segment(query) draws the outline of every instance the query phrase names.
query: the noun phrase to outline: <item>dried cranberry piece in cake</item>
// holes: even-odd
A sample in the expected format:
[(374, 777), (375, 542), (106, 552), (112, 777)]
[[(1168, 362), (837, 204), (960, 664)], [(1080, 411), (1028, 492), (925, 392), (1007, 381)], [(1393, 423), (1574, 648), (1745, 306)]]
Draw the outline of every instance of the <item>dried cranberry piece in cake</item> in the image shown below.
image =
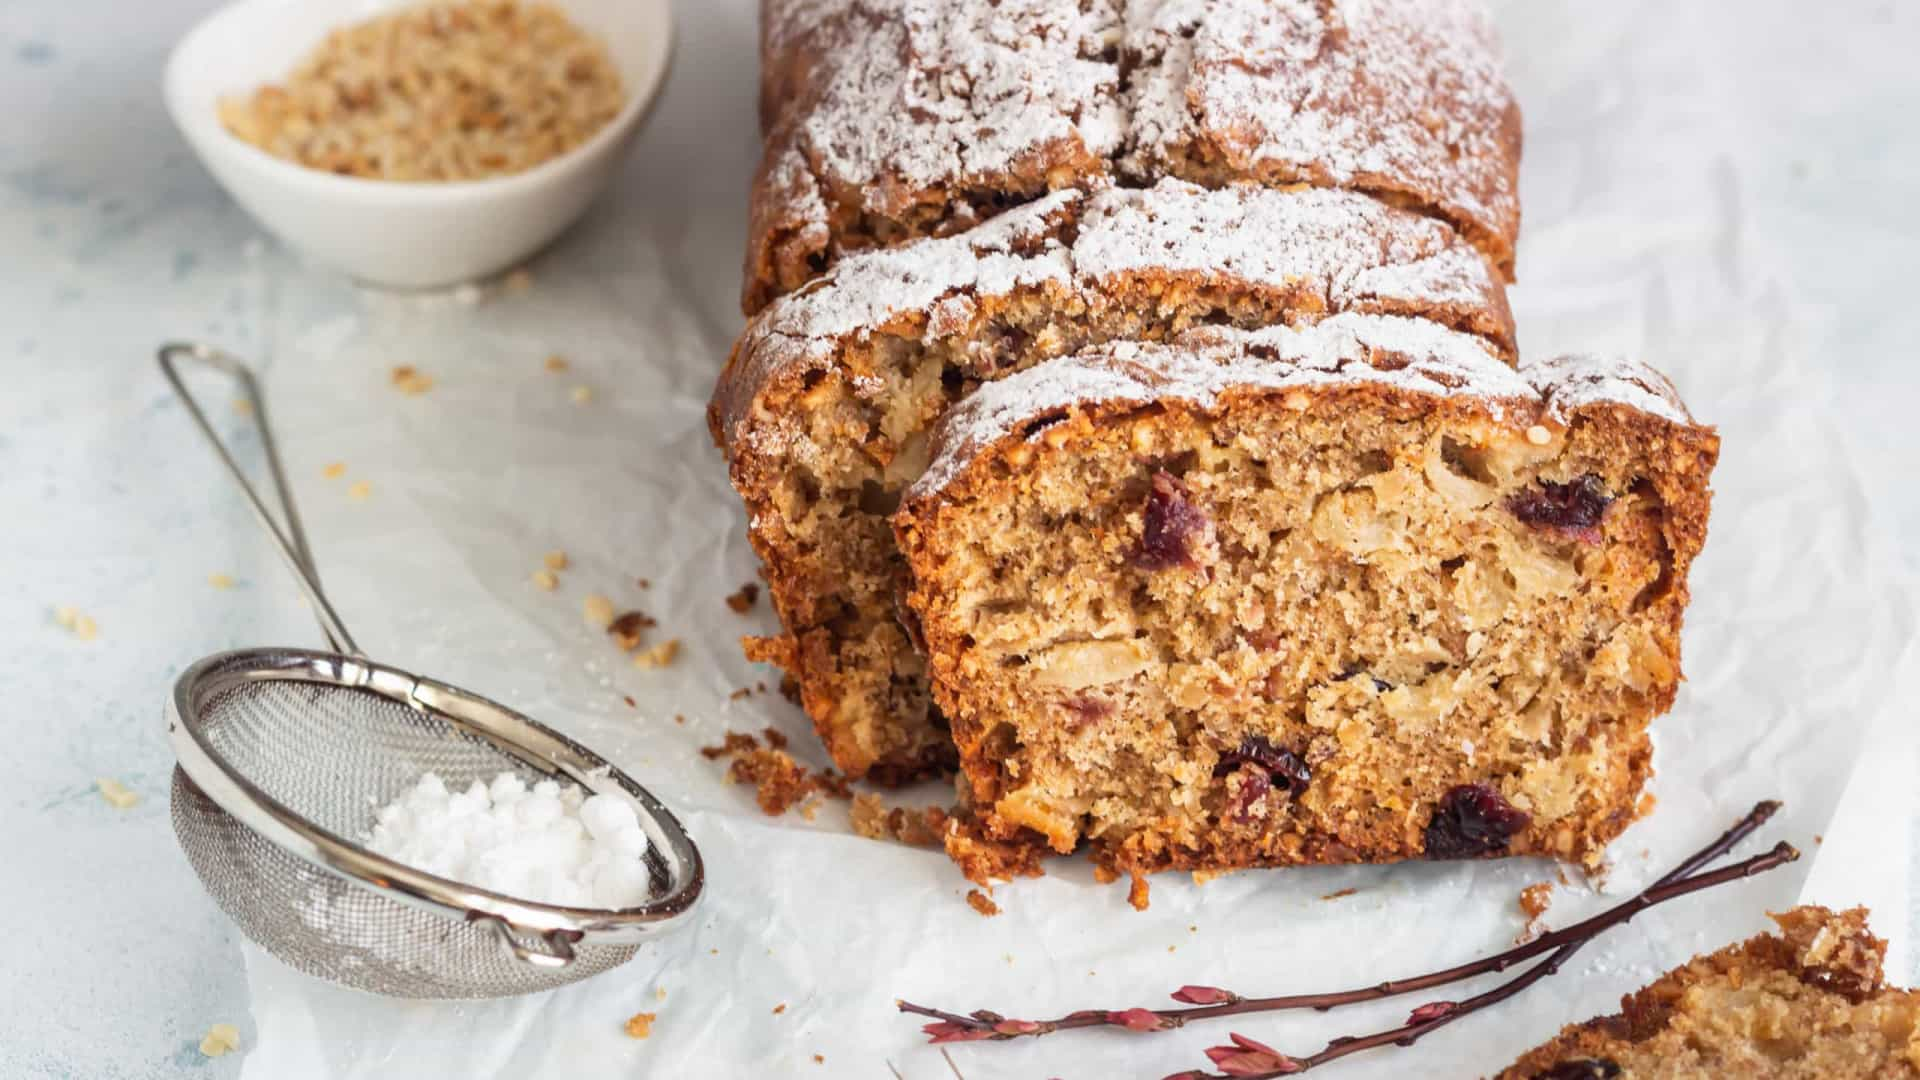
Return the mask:
[(1544, 480), (1537, 481), (1535, 488), (1515, 493), (1506, 502), (1509, 511), (1530, 527), (1555, 531), (1587, 543), (1598, 543), (1601, 538), (1600, 526), (1614, 497), (1607, 493), (1598, 477), (1588, 474), (1563, 484)]
[(1503, 852), (1514, 835), (1525, 829), (1532, 819), (1530, 815), (1512, 805), (1496, 790), (1485, 784), (1476, 783), (1456, 787), (1448, 791), (1436, 808), (1426, 830), (1426, 856), (1433, 859), (1458, 859)]
[(1144, 511), (1144, 529), (1139, 546), (1133, 558), (1134, 565), (1144, 570), (1159, 571), (1180, 567), (1192, 569), (1199, 565), (1198, 551), (1212, 543), (1213, 525), (1207, 513), (1193, 501), (1185, 483), (1163, 470), (1154, 473)]
[(1291, 751), (1276, 747), (1263, 736), (1246, 736), (1237, 749), (1222, 755), (1213, 772), (1215, 778), (1223, 777), (1246, 764), (1254, 765), (1267, 774), (1276, 786), (1282, 787), (1295, 797), (1304, 793), (1311, 781), (1311, 770), (1300, 756)]

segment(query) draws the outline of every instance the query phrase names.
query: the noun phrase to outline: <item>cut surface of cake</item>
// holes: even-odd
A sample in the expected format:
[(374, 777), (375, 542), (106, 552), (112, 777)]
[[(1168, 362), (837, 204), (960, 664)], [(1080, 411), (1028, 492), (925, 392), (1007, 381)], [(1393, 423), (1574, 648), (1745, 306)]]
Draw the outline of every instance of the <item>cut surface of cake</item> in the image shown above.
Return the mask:
[(708, 417), (748, 511), (749, 531), (786, 632), (757, 653), (787, 667), (837, 766), (851, 776), (900, 781), (952, 763), (953, 743), (929, 704), (924, 662), (899, 618), (900, 561), (888, 519), (900, 492), (927, 464), (926, 428), (952, 403), (982, 383), (1099, 341), (1164, 338), (1197, 326), (1305, 323), (1339, 312), (1424, 315), (1480, 338), (1503, 357), (1515, 349), (1503, 285), (1484, 257), (1443, 223), (1349, 192), (1246, 185), (1217, 189), (1166, 180), (1152, 188), (1059, 191), (961, 234), (850, 256), (818, 281), (774, 303), (747, 327), (716, 389)]
[(1416, 318), (1342, 313), (1303, 327), (1199, 329), (1170, 344), (1126, 342), (1089, 348), (980, 387), (935, 427), (927, 470), (906, 493), (894, 521), (913, 578), (909, 599), (964, 772), (963, 797), (987, 838), (1069, 852), (1086, 843), (1101, 865), (1121, 873), (1534, 854), (1591, 862), (1634, 817), (1650, 764), (1649, 721), (1673, 703), (1689, 566), (1704, 541), (1717, 436), (1691, 419), (1664, 378), (1639, 365), (1573, 358), (1509, 367), (1481, 338)]
[(1175, 176), (1210, 185), (1247, 180), (1276, 185), (1307, 183), (1366, 192), (1451, 222), (1509, 275), (1518, 225), (1519, 112), (1499, 71), (1498, 39), (1477, 0), (1084, 0), (770, 0), (763, 6), (761, 112), (766, 147), (753, 185), (742, 306), (748, 314), (816, 276), (849, 252), (959, 231), (1055, 190), (1115, 183), (1137, 187)]
[(1695, 959), (1622, 1000), (1622, 1012), (1565, 1028), (1557, 1037), (1498, 1074), (1496, 1080), (1825, 1080), (1897, 1080), (1920, 1077), (1920, 993), (1887, 987), (1881, 969), (1886, 944), (1869, 933), (1864, 908), (1837, 913), (1822, 907), (1804, 906), (1773, 916), (1779, 930)]

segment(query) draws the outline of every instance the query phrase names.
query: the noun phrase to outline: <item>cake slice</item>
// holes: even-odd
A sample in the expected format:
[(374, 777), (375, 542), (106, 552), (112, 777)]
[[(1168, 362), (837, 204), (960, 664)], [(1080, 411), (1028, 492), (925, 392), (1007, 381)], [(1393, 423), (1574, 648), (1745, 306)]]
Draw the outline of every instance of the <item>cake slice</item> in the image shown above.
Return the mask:
[(821, 273), (846, 253), (959, 231), (1055, 190), (1117, 183), (1144, 187), (1170, 176), (1216, 186), (1245, 179), (1278, 186), (1301, 182), (1367, 192), (1449, 221), (1509, 273), (1518, 222), (1519, 112), (1499, 71), (1499, 46), (1477, 0), (1212, 0), (1206, 3), (1103, 0), (769, 0), (763, 5), (761, 111), (766, 146), (752, 188), (742, 307), (749, 314)]
[(1500, 1073), (1496, 1080), (1720, 1080), (1894, 1080), (1920, 1077), (1920, 993), (1886, 987), (1881, 971), (1886, 944), (1868, 933), (1864, 908), (1837, 913), (1823, 907), (1803, 906), (1772, 917), (1780, 930), (1696, 959), (1622, 1000), (1622, 1012), (1571, 1026)]
[(1536, 854), (1590, 862), (1633, 818), (1650, 765), (1649, 721), (1674, 700), (1688, 568), (1704, 541), (1717, 435), (1692, 421), (1664, 378), (1641, 366), (1572, 358), (1510, 368), (1483, 339), (1415, 318), (1344, 313), (1301, 328), (1199, 330), (1170, 345), (1128, 342), (1088, 349), (982, 387), (938, 424), (927, 470), (906, 493), (894, 523), (913, 578), (908, 600), (929, 654), (936, 701), (952, 726), (974, 824), (987, 839), (1069, 852), (1086, 843), (1104, 868), (1122, 873)]
[(942, 721), (930, 711), (924, 663), (897, 618), (902, 569), (888, 521), (900, 491), (926, 464), (925, 429), (953, 402), (981, 383), (1101, 340), (1161, 338), (1197, 325), (1300, 323), (1343, 311), (1426, 315), (1483, 339), (1491, 352), (1512, 353), (1512, 332), (1502, 284), (1482, 255), (1441, 222), (1344, 191), (1239, 186), (1214, 190), (1169, 180), (1148, 189), (1066, 190), (1006, 213), (966, 233), (848, 257), (825, 277), (772, 305), (746, 328), (716, 389), (709, 415), (715, 438), (724, 448), (785, 634), (757, 653), (788, 668), (837, 766), (851, 776), (900, 781), (951, 764), (954, 751)]

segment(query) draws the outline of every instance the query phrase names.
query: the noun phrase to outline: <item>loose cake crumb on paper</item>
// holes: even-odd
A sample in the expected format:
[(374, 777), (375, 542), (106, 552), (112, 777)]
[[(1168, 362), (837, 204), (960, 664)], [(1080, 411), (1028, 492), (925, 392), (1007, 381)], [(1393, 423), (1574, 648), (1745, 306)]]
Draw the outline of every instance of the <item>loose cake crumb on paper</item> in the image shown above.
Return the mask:
[(563, 550), (555, 550), (547, 553), (543, 556), (543, 561), (546, 568), (553, 571), (562, 571), (568, 569), (570, 562), (570, 558), (567, 552)]
[(417, 396), (425, 393), (433, 387), (434, 381), (432, 377), (420, 371), (411, 365), (398, 365), (392, 368), (390, 375), (390, 383), (395, 389), (408, 396)]
[(1537, 936), (1541, 928), (1540, 921), (1549, 908), (1555, 883), (1549, 880), (1536, 883), (1521, 889), (1518, 898), (1518, 905), (1527, 918), (1527, 922), (1517, 941), (1524, 942)]
[(752, 734), (728, 731), (720, 744), (701, 748), (700, 753), (710, 760), (732, 759), (724, 778), (726, 782), (751, 784), (756, 789), (756, 802), (767, 816), (780, 816), (796, 806), (801, 806), (817, 794), (845, 800), (853, 797), (847, 778), (830, 769), (815, 773), (778, 747), (762, 747), (759, 739)]
[(635, 610), (630, 610), (615, 617), (608, 626), (607, 632), (622, 651), (631, 651), (639, 645), (644, 635), (645, 630), (657, 625), (656, 620), (642, 612)]
[(725, 602), (728, 608), (736, 613), (745, 614), (755, 606), (759, 592), (758, 584), (749, 582), (743, 585), (737, 591), (725, 597)]
[(680, 648), (680, 639), (672, 638), (659, 643), (651, 648), (635, 654), (632, 661), (634, 667), (646, 669), (665, 667), (671, 665), (677, 656)]
[(650, 1034), (652, 1026), (658, 1015), (654, 1013), (638, 1012), (628, 1019), (625, 1025), (626, 1035), (636, 1039), (646, 1039)]
[(771, 1010), (774, 1015), (779, 1015), (785, 1012), (787, 1008), (787, 1004), (783, 1002), (778, 1004)]
[(370, 482), (363, 480), (350, 485), (346, 492), (349, 497), (358, 500), (364, 500), (370, 497), (372, 490)]
[(62, 605), (55, 610), (55, 618), (57, 623), (75, 637), (83, 641), (91, 641), (98, 637), (99, 627), (94, 618), (69, 605)]
[(513, 270), (506, 274), (503, 280), (503, 285), (508, 292), (521, 293), (528, 291), (533, 283), (533, 275), (527, 268), (521, 267)]
[(969, 890), (965, 897), (969, 906), (983, 917), (992, 917), (1000, 914), (1001, 910), (993, 900), (978, 888)]
[(233, 412), (239, 416), (251, 418), (254, 413), (254, 407), (250, 400), (243, 398), (235, 398), (231, 403)]
[(1146, 911), (1150, 905), (1150, 887), (1146, 877), (1135, 873), (1131, 878), (1128, 896), (1128, 903), (1137, 911)]
[(336, 479), (344, 475), (347, 471), (347, 465), (342, 462), (332, 462), (323, 466), (321, 473), (324, 479)]
[(544, 369), (551, 373), (563, 373), (568, 371), (570, 367), (569, 361), (563, 356), (559, 354), (551, 354), (544, 361)]
[(815, 1064), (819, 1065), (823, 1065), (825, 1061), (824, 1055), (817, 1053), (811, 1057)]
[(1355, 895), (1358, 890), (1354, 887), (1346, 887), (1323, 895), (1319, 898), (1324, 901), (1330, 901)]
[(234, 578), (223, 572), (209, 573), (207, 580), (209, 585), (213, 588), (221, 590), (227, 590), (233, 588), (236, 583)]
[(577, 405), (585, 405), (590, 403), (594, 400), (595, 392), (592, 387), (585, 385), (577, 385), (570, 392), (571, 400)]
[(850, 824), (856, 834), (870, 839), (887, 840), (911, 846), (939, 847), (945, 832), (948, 813), (936, 806), (917, 811), (902, 807), (888, 807), (880, 796), (869, 793), (855, 794), (850, 811)]
[(584, 596), (582, 604), (583, 618), (593, 629), (604, 630), (612, 624), (616, 614), (612, 601), (604, 595), (595, 593)]
[(199, 1045), (199, 1051), (205, 1056), (211, 1058), (219, 1057), (240, 1047), (240, 1033), (235, 1025), (223, 1023), (212, 1024)]
[(138, 795), (116, 779), (108, 778), (97, 778), (95, 784), (102, 797), (108, 804), (117, 809), (127, 809), (137, 805), (140, 800)]
[(664, 986), (656, 987), (655, 994), (656, 1000), (661, 1001), (666, 1000), (668, 992)]
[(552, 571), (542, 568), (533, 572), (531, 579), (536, 586), (545, 591), (552, 591), (556, 589), (559, 583), (558, 578)]

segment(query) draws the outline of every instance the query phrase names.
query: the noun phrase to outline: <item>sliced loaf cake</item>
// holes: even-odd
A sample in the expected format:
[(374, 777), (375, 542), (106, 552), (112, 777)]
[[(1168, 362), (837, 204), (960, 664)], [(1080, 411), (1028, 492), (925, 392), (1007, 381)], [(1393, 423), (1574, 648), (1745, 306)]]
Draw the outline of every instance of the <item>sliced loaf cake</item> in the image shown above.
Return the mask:
[(948, 406), (982, 383), (1101, 341), (1160, 339), (1202, 325), (1306, 324), (1337, 312), (1421, 315), (1477, 338), (1495, 367), (1515, 349), (1502, 283), (1483, 255), (1441, 222), (1349, 192), (1246, 185), (1213, 189), (1165, 180), (1151, 189), (1062, 190), (961, 234), (848, 257), (820, 280), (770, 306), (746, 329), (716, 389), (709, 414), (714, 436), (725, 451), (785, 634), (761, 644), (756, 654), (786, 666), (837, 765), (851, 776), (899, 781), (952, 763), (953, 743), (929, 704), (923, 659), (898, 618), (902, 568), (887, 517), (928, 460), (925, 431)]
[[(974, 823), (991, 840), (1071, 851), (1085, 843), (1107, 869), (1130, 873), (1533, 853), (1589, 862), (1634, 818), (1650, 765), (1649, 721), (1671, 705), (1680, 676), (1679, 637), (1689, 566), (1704, 541), (1717, 436), (1691, 419), (1664, 378), (1641, 366), (1572, 358), (1509, 367), (1485, 339), (1417, 318), (1347, 313), (1296, 328), (1203, 329), (1166, 344), (1128, 342), (1090, 348), (981, 387), (936, 426), (927, 470), (907, 491), (894, 523), (913, 578), (908, 604), (925, 639), (937, 703), (951, 723)], [(970, 846), (954, 851), (977, 877), (995, 874)]]

